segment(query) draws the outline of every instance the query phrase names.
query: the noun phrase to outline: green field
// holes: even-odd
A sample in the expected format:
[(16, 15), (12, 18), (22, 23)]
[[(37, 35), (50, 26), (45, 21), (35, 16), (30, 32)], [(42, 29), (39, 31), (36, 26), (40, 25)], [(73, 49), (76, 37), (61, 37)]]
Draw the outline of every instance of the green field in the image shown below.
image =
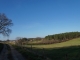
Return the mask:
[[(27, 59), (29, 59), (29, 60), (47, 60), (44, 57), (46, 57), (49, 58), (50, 60), (80, 60), (80, 38), (73, 39), (65, 42), (62, 42), (62, 43), (49, 44), (49, 45), (32, 45), (32, 48), (31, 48), (31, 45), (25, 45), (25, 48), (21, 48), (16, 46), (15, 47), (23, 56), (26, 57)], [(32, 53), (32, 52), (35, 52), (36, 54)], [(41, 56), (38, 56), (38, 55), (41, 55)], [(24, 49), (26, 48), (27, 50)], [(45, 48), (43, 49), (43, 48)], [(31, 51), (31, 52), (30, 51)], [(36, 55), (37, 54), (37, 55)]]
[[(32, 45), (33, 49), (32, 47), (32, 51), (33, 51), (39, 54), (42, 54), (42, 55), (47, 57), (51, 59), (52, 60), (80, 60), (80, 38), (75, 38), (77, 39), (73, 39), (65, 42), (53, 44), (45, 45)], [(30, 49), (30, 45), (28, 45), (24, 46), (28, 49)], [(43, 48), (44, 48), (44, 49), (43, 50)], [(43, 52), (44, 52), (45, 53), (43, 53)]]
[[(42, 48), (49, 48), (62, 47), (71, 46), (80, 45), (80, 38), (75, 38), (77, 39), (73, 39), (65, 42), (53, 44), (45, 45), (32, 45), (33, 46), (31, 47)], [(28, 47), (32, 46), (30, 45), (25, 45)]]

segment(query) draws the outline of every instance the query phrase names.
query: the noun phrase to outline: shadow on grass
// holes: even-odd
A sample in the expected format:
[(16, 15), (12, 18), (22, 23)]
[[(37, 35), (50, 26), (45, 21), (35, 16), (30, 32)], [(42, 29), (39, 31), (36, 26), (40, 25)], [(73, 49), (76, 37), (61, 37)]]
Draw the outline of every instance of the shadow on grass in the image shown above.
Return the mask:
[[(80, 46), (69, 46), (71, 47), (66, 47), (58, 48), (54, 48), (44, 49), (44, 55), (48, 57), (52, 60), (80, 60)], [(42, 49), (33, 48), (33, 50), (37, 51), (36, 50), (38, 51), (38, 53), (42, 53), (41, 52)]]
[(49, 58), (51, 59), (49, 60), (80, 60), (80, 46), (72, 46), (68, 47), (56, 48), (42, 49), (36, 48), (32, 48), (32, 49), (28, 47), (29, 48), (25, 47), (24, 49), (21, 50), (21, 48), (17, 48), (18, 52), (19, 51), (26, 57), (30, 60), (46, 60), (42, 58), (44, 57), (40, 58), (40, 56), (38, 59), (38, 56), (32, 53), (27, 51), (28, 50), (24, 50), (25, 48), (28, 49), (30, 51), (32, 51), (43, 56), (45, 56)]

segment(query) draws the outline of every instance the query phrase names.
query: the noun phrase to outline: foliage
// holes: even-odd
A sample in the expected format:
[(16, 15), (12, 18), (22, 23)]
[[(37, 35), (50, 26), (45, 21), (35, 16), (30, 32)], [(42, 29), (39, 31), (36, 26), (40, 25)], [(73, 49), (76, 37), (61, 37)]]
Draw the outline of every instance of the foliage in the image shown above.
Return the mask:
[(29, 40), (26, 38), (18, 38), (18, 40), (16, 40), (16, 44), (21, 45)]
[(67, 33), (63, 33), (51, 35), (46, 36), (45, 39), (52, 40), (52, 39), (55, 40), (60, 40), (58, 41), (64, 40), (68, 40), (80, 37), (80, 32), (65, 32)]
[(28, 43), (26, 44), (32, 45), (30, 44), (35, 45), (41, 45), (45, 44), (43, 45), (47, 44), (51, 44), (64, 42), (72, 39), (79, 38), (80, 36), (80, 32), (65, 32), (67, 33), (63, 33), (51, 35), (46, 36), (42, 41), (41, 39), (38, 43), (38, 39), (37, 42), (33, 43), (34, 41)]

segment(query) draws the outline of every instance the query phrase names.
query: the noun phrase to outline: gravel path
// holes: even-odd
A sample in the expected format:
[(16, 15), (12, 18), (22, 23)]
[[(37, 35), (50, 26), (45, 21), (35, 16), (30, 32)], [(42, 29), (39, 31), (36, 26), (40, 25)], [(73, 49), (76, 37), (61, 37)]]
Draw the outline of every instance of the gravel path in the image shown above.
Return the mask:
[(10, 45), (11, 49), (12, 55), (14, 59), (15, 60), (26, 60), (21, 54), (12, 47)]
[[(12, 47), (10, 45), (11, 51), (11, 55), (12, 53), (13, 60), (26, 60), (21, 54)], [(6, 44), (4, 44), (4, 47), (1, 53), (0, 54), (0, 60), (9, 60), (8, 57), (9, 57), (8, 54), (8, 50)]]
[(5, 44), (4, 47), (0, 55), (0, 60), (10, 60), (6, 57), (8, 57), (7, 53), (8, 54), (7, 46)]

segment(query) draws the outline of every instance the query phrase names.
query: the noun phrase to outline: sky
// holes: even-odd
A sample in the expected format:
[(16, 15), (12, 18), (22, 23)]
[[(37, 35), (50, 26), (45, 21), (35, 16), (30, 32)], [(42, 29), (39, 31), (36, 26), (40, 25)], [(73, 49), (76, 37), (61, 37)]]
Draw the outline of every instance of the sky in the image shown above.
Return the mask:
[[(12, 33), (10, 35), (9, 39), (13, 40), (17, 38), (18, 37), (34, 38), (37, 37), (46, 37), (44, 36), (60, 33), (69, 32), (76, 31), (80, 31), (80, 0), (0, 0), (0, 13), (5, 13), (6, 16), (10, 19), (11, 19), (14, 25), (11, 27), (12, 31)], [(8, 38), (6, 37), (2, 37), (4, 36), (0, 35), (0, 39), (4, 40)]]

